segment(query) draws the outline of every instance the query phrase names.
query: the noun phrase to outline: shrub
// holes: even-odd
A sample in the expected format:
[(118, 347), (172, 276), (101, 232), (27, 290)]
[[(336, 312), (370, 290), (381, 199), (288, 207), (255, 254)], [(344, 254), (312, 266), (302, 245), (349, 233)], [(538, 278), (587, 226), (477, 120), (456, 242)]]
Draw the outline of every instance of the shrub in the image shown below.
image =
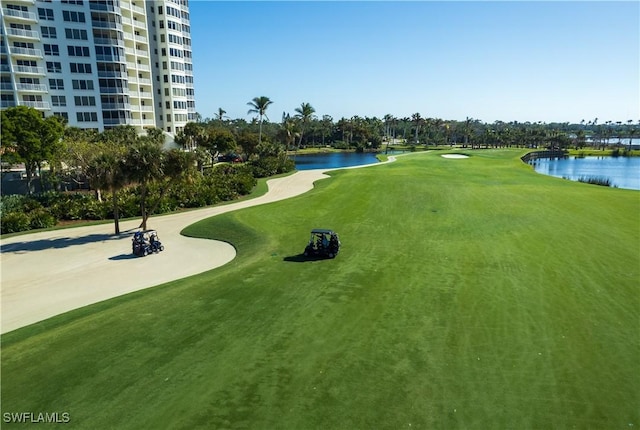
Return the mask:
[(1, 234), (19, 232), (29, 230), (30, 228), (30, 221), (29, 216), (22, 212), (10, 212), (2, 215), (0, 223), (1, 223)]
[(55, 226), (57, 221), (54, 216), (49, 213), (46, 209), (42, 208), (38, 208), (30, 212), (28, 216), (30, 220), (29, 224), (31, 229), (35, 229), (48, 228)]

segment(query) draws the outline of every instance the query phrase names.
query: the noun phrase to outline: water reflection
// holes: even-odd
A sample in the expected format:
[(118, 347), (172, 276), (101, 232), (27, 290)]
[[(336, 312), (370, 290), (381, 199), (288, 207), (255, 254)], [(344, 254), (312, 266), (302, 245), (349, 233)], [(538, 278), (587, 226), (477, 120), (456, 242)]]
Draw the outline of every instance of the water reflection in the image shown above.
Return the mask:
[(610, 180), (612, 186), (628, 189), (640, 190), (640, 157), (599, 157), (595, 156), (581, 157), (570, 156), (562, 158), (543, 158), (532, 160), (529, 162), (534, 168), (536, 172), (556, 177), (565, 178), (576, 181), (582, 178), (601, 178)]

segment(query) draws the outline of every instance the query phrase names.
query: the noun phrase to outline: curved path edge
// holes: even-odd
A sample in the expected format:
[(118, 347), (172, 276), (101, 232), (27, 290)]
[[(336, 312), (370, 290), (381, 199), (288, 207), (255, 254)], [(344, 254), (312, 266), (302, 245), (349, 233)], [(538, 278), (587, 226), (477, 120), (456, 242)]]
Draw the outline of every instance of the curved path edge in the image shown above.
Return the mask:
[[(184, 212), (150, 217), (148, 228), (157, 229), (166, 251), (143, 258), (131, 256), (131, 237), (138, 229), (139, 219), (125, 221), (120, 224), (122, 234), (112, 234), (113, 224), (104, 224), (49, 231), (17, 236), (0, 241), (0, 278), (1, 320), (0, 333), (3, 334), (72, 310), (139, 290), (152, 287), (217, 268), (233, 260), (237, 252), (231, 244), (219, 241), (186, 237), (180, 234), (185, 227), (206, 218), (235, 210), (274, 202), (303, 194), (312, 189), (316, 181), (329, 177), (325, 172), (342, 169), (303, 170), (285, 177), (267, 180), (268, 192), (262, 196), (245, 201)], [(395, 161), (395, 157), (391, 156), (385, 162), (347, 168), (371, 167)]]

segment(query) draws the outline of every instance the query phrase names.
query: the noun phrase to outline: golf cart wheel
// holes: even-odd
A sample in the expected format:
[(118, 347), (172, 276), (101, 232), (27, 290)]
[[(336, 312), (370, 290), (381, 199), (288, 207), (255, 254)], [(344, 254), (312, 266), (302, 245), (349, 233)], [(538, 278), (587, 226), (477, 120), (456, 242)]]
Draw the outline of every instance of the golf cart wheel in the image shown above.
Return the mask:
[(143, 250), (142, 256), (146, 256), (148, 255), (148, 251), (146, 250), (147, 249)]
[(160, 251), (164, 251), (164, 247), (162, 244), (159, 248)]
[(332, 259), (333, 258), (335, 258), (335, 254), (334, 253), (330, 253), (329, 252), (328, 257)]

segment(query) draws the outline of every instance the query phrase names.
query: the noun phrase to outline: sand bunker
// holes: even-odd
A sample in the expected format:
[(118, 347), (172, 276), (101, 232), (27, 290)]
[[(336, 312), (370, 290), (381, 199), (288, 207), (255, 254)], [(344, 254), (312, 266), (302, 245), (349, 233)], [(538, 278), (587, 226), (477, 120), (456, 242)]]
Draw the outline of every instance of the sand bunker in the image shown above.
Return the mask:
[(441, 156), (444, 158), (455, 159), (459, 159), (470, 158), (466, 155), (460, 154), (443, 154)]

